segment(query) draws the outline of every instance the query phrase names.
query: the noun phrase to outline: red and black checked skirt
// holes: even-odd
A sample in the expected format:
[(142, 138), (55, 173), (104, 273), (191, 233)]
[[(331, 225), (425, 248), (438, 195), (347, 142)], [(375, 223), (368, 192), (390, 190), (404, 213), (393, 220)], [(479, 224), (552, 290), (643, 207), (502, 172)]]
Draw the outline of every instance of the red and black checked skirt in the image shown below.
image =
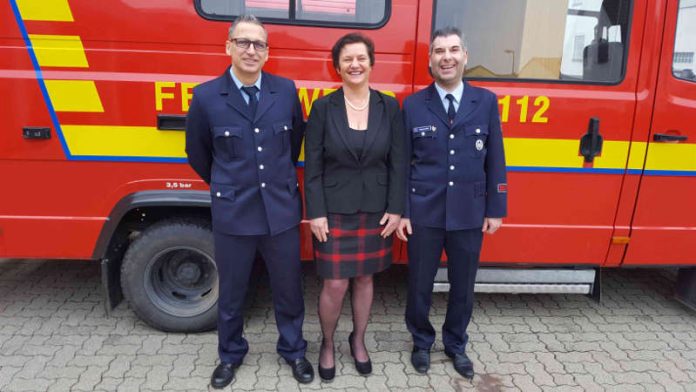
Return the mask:
[(379, 235), (384, 228), (378, 224), (384, 213), (332, 214), (328, 213), (328, 223), (330, 232), (327, 242), (321, 243), (314, 238), (314, 251), (318, 275), (326, 279), (342, 279), (373, 274), (384, 270), (390, 266), (392, 258), (392, 235), (385, 239)]

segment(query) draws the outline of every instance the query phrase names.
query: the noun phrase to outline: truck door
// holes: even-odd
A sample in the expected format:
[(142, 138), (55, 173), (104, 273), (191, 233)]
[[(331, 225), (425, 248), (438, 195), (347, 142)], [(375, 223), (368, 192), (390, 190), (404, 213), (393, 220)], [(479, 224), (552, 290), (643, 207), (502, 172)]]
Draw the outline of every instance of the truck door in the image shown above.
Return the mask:
[[(434, 9), (434, 29), (452, 25), (459, 27), (467, 36), (468, 62), (465, 77), (473, 84), (491, 89), (498, 94), (508, 168), (509, 214), (501, 231), (485, 239), (482, 261), (499, 263), (570, 264), (600, 265), (605, 262), (611, 239), (621, 187), (626, 171), (634, 110), (642, 28), (646, 1), (612, 0), (579, 0), (560, 2), (532, 0), (526, 2), (437, 0)], [(417, 83), (423, 85), (431, 81), (422, 62), (417, 71), (424, 71)], [(424, 52), (418, 58), (428, 58)]]
[(669, 0), (667, 7), (653, 113), (645, 163), (639, 190), (630, 239), (623, 265), (680, 265), (696, 263), (696, 56), (696, 0)]

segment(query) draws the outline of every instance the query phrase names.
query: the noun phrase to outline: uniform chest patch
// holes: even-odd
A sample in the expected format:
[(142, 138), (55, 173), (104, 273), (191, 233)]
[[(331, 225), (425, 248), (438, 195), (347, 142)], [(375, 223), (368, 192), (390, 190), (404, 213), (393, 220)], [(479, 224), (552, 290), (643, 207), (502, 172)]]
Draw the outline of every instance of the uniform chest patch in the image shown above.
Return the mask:
[(481, 151), (483, 149), (484, 145), (483, 141), (481, 139), (477, 139), (475, 143), (475, 148), (479, 151)]

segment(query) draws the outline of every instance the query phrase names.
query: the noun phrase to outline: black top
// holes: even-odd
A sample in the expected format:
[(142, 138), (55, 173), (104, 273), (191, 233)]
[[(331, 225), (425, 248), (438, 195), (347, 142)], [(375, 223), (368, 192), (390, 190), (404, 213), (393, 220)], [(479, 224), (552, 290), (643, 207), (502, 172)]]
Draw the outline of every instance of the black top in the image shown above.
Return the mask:
[(348, 140), (351, 149), (353, 149), (359, 157), (362, 156), (364, 148), (366, 137), (367, 130), (357, 130), (349, 127), (347, 132)]
[[(392, 97), (370, 90), (370, 95), (367, 131), (350, 131), (343, 92), (341, 89), (315, 101), (308, 120), (305, 142), (305, 194), (306, 216), (311, 219), (318, 217), (326, 217), (329, 213), (346, 214), (360, 212), (403, 214), (405, 201), (406, 155), (405, 134), (398, 102)], [(362, 154), (358, 154), (351, 139), (363, 137)]]

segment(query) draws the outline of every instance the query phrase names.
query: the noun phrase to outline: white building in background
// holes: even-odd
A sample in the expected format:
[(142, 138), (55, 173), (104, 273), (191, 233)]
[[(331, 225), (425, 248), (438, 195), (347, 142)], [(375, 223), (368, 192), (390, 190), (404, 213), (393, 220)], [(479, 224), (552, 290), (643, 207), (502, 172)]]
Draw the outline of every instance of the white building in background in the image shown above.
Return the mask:
[[(598, 18), (594, 16), (575, 15), (569, 12), (566, 20), (565, 35), (563, 47), (563, 51), (564, 55), (561, 63), (561, 74), (572, 77), (583, 78), (583, 51), (585, 47), (589, 45), (596, 39), (601, 39), (607, 42), (621, 42), (621, 26), (617, 25), (609, 26), (601, 31), (596, 32), (595, 27), (598, 22)], [(582, 11), (594, 13), (601, 13), (602, 0), (571, 0), (568, 5), (568, 10)], [(600, 36), (595, 37), (596, 33)]]

